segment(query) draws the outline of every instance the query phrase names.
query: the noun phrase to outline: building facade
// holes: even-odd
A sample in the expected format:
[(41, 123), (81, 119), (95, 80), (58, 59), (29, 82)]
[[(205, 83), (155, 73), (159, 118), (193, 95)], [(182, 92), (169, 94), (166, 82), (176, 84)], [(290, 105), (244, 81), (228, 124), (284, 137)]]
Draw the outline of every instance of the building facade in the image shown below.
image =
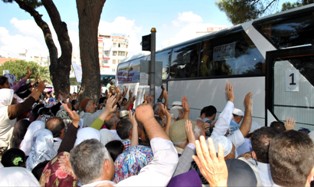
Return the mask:
[(121, 60), (122, 60), (127, 57), (128, 53), (128, 44), (129, 40), (128, 36), (122, 35), (107, 35), (99, 34), (98, 39), (99, 60), (100, 68), (100, 74), (103, 75), (115, 75), (116, 73), (117, 66)]

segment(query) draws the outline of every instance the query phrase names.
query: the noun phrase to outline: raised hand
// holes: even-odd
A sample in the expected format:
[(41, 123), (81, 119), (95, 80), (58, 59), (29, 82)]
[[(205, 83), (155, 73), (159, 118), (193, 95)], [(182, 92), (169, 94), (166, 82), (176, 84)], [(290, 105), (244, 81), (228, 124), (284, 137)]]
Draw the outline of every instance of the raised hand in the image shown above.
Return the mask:
[(107, 99), (105, 107), (105, 112), (108, 112), (108, 114), (115, 112), (117, 107), (116, 102), (116, 98), (115, 96), (111, 96)]
[(197, 155), (193, 155), (194, 160), (198, 166), (202, 174), (206, 179), (209, 183), (211, 187), (220, 186), (227, 186), (228, 172), (225, 160), (224, 159), (224, 151), (222, 146), (220, 144), (218, 147), (218, 155), (216, 155), (216, 151), (213, 142), (211, 138), (208, 138), (208, 147), (204, 137), (205, 136), (201, 136), (200, 141), (196, 140), (195, 142)]
[(234, 92), (232, 84), (229, 82), (227, 82), (225, 88), (226, 96), (228, 101), (234, 102)]
[(69, 107), (69, 103), (65, 102), (66, 103), (62, 103), (62, 105), (65, 110), (68, 114), (72, 121), (72, 123), (77, 129), (79, 125), (80, 118), (79, 114), (75, 111), (70, 109)]
[(286, 118), (286, 119), (284, 123), (286, 130), (293, 130), (295, 126), (295, 119), (291, 117), (290, 117)]
[(185, 129), (189, 144), (190, 143), (195, 144), (195, 137), (193, 129), (192, 122), (190, 120), (186, 120), (185, 123)]
[(136, 116), (136, 118), (139, 122), (144, 123), (142, 122), (148, 121), (152, 119), (154, 119), (154, 113), (151, 105), (147, 104), (143, 104), (137, 107), (135, 112)]
[(244, 104), (246, 111), (248, 109), (252, 109), (253, 103), (252, 94), (253, 96), (252, 92), (248, 92), (245, 96), (244, 100)]

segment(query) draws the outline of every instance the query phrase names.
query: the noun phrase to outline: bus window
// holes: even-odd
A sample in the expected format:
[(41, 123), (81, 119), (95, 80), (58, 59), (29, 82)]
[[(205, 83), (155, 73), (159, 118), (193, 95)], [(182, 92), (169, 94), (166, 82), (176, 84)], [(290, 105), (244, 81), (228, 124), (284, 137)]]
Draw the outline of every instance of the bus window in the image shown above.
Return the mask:
[(170, 70), (169, 66), (170, 62), (170, 60), (171, 50), (164, 50), (166, 51), (162, 51), (156, 54), (156, 63), (162, 63), (162, 80), (164, 80), (168, 79), (169, 74)]
[(212, 58), (210, 63), (209, 61), (209, 76), (226, 76), (251, 75), (264, 75), (264, 59), (256, 47), (246, 34), (242, 31), (231, 34), (226, 37), (220, 37), (216, 38), (211, 41), (212, 46), (212, 50), (207, 49), (207, 51), (212, 52)]
[(140, 61), (144, 58), (137, 58), (139, 59), (134, 59), (134, 60), (130, 62), (130, 65), (128, 71), (128, 83), (134, 83), (139, 82), (140, 78)]
[(314, 40), (314, 20), (312, 8), (307, 11), (296, 12), (296, 14), (292, 14), (289, 16), (282, 16), (275, 18), (264, 20), (253, 22), (253, 26), (269, 40), (276, 48), (281, 49), (290, 47), (295, 46), (310, 45)]
[(128, 76), (129, 64), (127, 63), (123, 63), (119, 64), (117, 72), (117, 78), (119, 83), (126, 83), (128, 78)]
[(210, 66), (212, 66), (213, 65), (212, 60), (212, 54), (213, 54), (211, 45), (211, 41), (209, 40), (202, 42), (201, 52), (200, 63), (200, 77), (206, 77), (210, 75), (213, 75), (213, 72), (212, 72), (214, 68)]
[(196, 44), (191, 44), (193, 45), (185, 46), (181, 46), (173, 49), (171, 64), (170, 73), (171, 78), (180, 78), (197, 77), (198, 75), (198, 62), (199, 54), (198, 45)]

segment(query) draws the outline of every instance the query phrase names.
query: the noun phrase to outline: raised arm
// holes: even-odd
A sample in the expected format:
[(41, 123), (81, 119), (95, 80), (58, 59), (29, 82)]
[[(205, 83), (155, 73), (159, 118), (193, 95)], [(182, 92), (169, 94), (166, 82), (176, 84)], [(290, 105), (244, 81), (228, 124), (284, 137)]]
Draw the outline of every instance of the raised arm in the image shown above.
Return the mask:
[(161, 117), (166, 116), (166, 120), (165, 124), (164, 129), (167, 135), (169, 135), (170, 128), (171, 122), (171, 115), (167, 108), (168, 107), (162, 104), (159, 104), (163, 106), (160, 107), (161, 112), (163, 116)]
[(69, 104), (69, 103), (64, 102), (66, 103), (62, 103), (62, 105), (64, 109), (67, 113), (72, 121), (72, 123), (68, 125), (68, 128), (58, 150), (58, 153), (65, 151), (70, 152), (74, 145), (76, 140), (76, 135), (79, 128), (80, 117), (78, 113), (77, 115), (77, 112), (70, 109)]
[(151, 105), (147, 104), (142, 104), (136, 108), (135, 115), (138, 122), (142, 123), (148, 136), (150, 140), (150, 144), (153, 151), (154, 157), (152, 161), (142, 169), (138, 175), (130, 177), (118, 183), (116, 186), (151, 186), (152, 184), (155, 186), (166, 186), (170, 180), (172, 176), (178, 161), (178, 156), (176, 151), (172, 143), (169, 139), (165, 132), (155, 119), (153, 110)]
[(252, 93), (250, 92), (248, 93), (247, 93), (244, 99), (244, 103), (245, 111), (244, 115), (240, 128), (240, 130), (244, 137), (246, 137), (250, 130), (252, 125), (252, 108), (253, 104), (252, 97)]
[(189, 119), (190, 109), (190, 108), (187, 97), (185, 96), (183, 96), (182, 99), (182, 106), (184, 111), (183, 118), (184, 119)]
[(229, 128), (229, 125), (232, 118), (232, 112), (234, 108), (234, 103), (233, 105), (234, 99), (234, 95), (233, 86), (230, 84), (232, 83), (227, 82), (226, 84), (225, 91), (227, 99), (227, 102), (223, 110), (220, 114), (214, 128), (212, 133), (211, 136), (224, 136)]
[(129, 110), (129, 114), (128, 114), (130, 122), (132, 123), (132, 130), (131, 145), (132, 146), (138, 145), (138, 124), (135, 117), (135, 113), (133, 114), (132, 110)]
[(144, 104), (137, 107), (135, 112), (136, 118), (138, 121), (142, 123), (150, 140), (157, 137), (162, 138), (168, 140), (170, 140), (168, 136), (156, 120), (154, 116), (154, 113), (151, 105), (147, 104)]
[(30, 111), (32, 106), (35, 101), (39, 100), (39, 98), (45, 87), (45, 83), (44, 82), (40, 82), (37, 87), (33, 89), (31, 94), (30, 95), (24, 102), (17, 104), (9, 105), (8, 108), (8, 115), (10, 119), (13, 119), (25, 113), (26, 112)]
[(99, 130), (101, 127), (104, 121), (109, 117), (110, 117), (111, 113), (115, 112), (117, 107), (116, 104), (116, 97), (114, 96), (112, 96), (107, 99), (106, 104), (104, 108), (99, 116), (91, 125), (91, 127)]

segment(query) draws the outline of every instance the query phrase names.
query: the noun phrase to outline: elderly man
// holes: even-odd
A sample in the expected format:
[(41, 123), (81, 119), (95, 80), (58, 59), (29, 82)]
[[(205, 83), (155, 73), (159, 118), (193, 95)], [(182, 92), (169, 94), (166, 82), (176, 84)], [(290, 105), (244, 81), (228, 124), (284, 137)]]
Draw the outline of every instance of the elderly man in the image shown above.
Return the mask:
[(178, 162), (178, 157), (174, 147), (168, 136), (155, 119), (152, 107), (149, 105), (141, 105), (137, 107), (135, 114), (138, 121), (142, 123), (150, 140), (150, 143), (154, 154), (154, 158), (148, 165), (144, 167), (138, 175), (130, 177), (116, 184), (111, 181), (114, 173), (114, 167), (112, 159), (104, 145), (96, 140), (87, 140), (72, 149), (70, 157), (71, 164), (74, 172), (84, 186), (109, 185), (111, 184), (117, 186), (166, 186), (173, 174)]

